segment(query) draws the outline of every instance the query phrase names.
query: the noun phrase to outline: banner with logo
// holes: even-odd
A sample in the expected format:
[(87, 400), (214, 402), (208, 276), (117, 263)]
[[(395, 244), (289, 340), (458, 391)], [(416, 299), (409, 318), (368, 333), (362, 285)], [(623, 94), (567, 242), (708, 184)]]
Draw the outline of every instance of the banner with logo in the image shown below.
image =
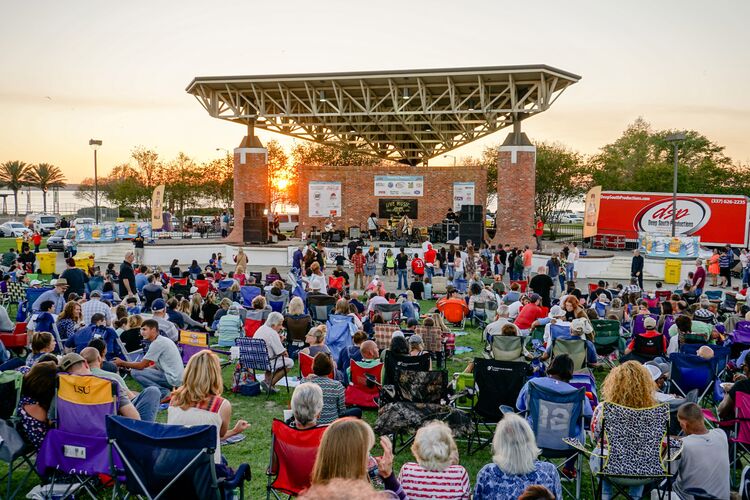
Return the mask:
[[(724, 195), (678, 194), (675, 216), (675, 234), (679, 236), (696, 236), (700, 238), (701, 244), (709, 246), (722, 246), (728, 244), (736, 246), (746, 246), (748, 238), (748, 220), (750, 216), (750, 204), (746, 196)], [(637, 240), (640, 233), (671, 235), (671, 224), (673, 209), (671, 193), (649, 193), (604, 191), (601, 193), (597, 227), (599, 235), (620, 235), (632, 240)]]
[(153, 230), (157, 230), (162, 229), (163, 223), (162, 213), (163, 211), (163, 202), (165, 186), (163, 184), (156, 187), (153, 191), (151, 209), (151, 226)]
[(475, 182), (453, 182), (453, 211), (458, 213), (463, 205), (474, 205), (475, 193)]
[(645, 256), (653, 257), (674, 258), (695, 258), (699, 257), (700, 238), (693, 236), (686, 236), (682, 235), (673, 237), (666, 235), (647, 233), (639, 233), (639, 248)]
[(424, 180), (423, 176), (374, 176), (374, 195), (378, 197), (421, 197), (424, 193)]
[(122, 240), (133, 239), (139, 231), (145, 239), (150, 239), (152, 234), (150, 222), (123, 222), (120, 223), (82, 224), (76, 225), (76, 238), (78, 242), (112, 242), (118, 240)]
[(336, 217), (341, 216), (341, 182), (310, 181), (308, 184), (309, 205), (307, 214), (311, 217)]
[(584, 224), (583, 229), (583, 237), (586, 238), (596, 236), (598, 231), (598, 219), (602, 188), (601, 186), (595, 186), (589, 190), (585, 198)]

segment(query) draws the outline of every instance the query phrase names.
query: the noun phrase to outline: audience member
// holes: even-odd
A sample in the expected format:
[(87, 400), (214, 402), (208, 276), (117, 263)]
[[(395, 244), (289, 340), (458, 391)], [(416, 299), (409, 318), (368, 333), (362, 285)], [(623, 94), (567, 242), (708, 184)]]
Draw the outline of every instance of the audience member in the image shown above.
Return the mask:
[(334, 367), (330, 354), (323, 352), (319, 352), (314, 356), (313, 367), (313, 372), (307, 378), (307, 380), (320, 386), (323, 392), (324, 405), (322, 410), (318, 419), (318, 424), (328, 424), (341, 417), (348, 416), (361, 417), (362, 413), (361, 409), (355, 408), (347, 410), (345, 404), (345, 393), (343, 385), (337, 380), (329, 377), (333, 373)]
[(18, 417), (18, 430), (25, 441), (38, 450), (50, 427), (50, 421), (48, 414), (55, 394), (58, 365), (52, 361), (40, 361), (33, 366), (29, 372), (24, 375), (21, 391), (21, 397), (17, 407)]
[(293, 416), (291, 424), (296, 428), (301, 430), (316, 427), (324, 406), (323, 392), (319, 384), (307, 382), (298, 385), (293, 392), (290, 404)]
[(283, 326), (283, 316), (277, 312), (271, 312), (265, 323), (254, 333), (254, 338), (265, 341), (273, 371), (264, 373), (264, 379), (261, 383), (262, 388), (265, 390), (271, 389), (271, 393), (278, 391), (274, 387), (279, 380), (284, 377), (289, 370), (294, 366), (293, 360), (289, 357), (287, 352), (282, 343), (281, 333)]

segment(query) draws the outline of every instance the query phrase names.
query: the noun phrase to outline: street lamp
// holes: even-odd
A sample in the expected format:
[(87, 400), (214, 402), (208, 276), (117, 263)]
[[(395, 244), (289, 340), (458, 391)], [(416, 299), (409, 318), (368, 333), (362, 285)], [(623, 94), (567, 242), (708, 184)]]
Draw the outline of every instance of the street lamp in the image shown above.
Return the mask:
[(457, 166), (456, 165), (456, 157), (457, 156), (446, 154), (442, 156), (445, 158), (451, 157), (453, 160), (453, 167)]
[(677, 197), (678, 175), (678, 165), (679, 143), (686, 139), (686, 134), (683, 132), (679, 132), (668, 135), (665, 140), (673, 144), (674, 150), (673, 184), (672, 212), (671, 223), (671, 236), (674, 237), (676, 232), (676, 213)]
[(90, 139), (89, 144), (94, 152), (94, 176), (95, 198), (95, 221), (98, 225), (99, 221), (99, 216), (98, 193), (98, 183), (97, 160), (97, 152), (98, 148), (102, 146), (102, 140)]

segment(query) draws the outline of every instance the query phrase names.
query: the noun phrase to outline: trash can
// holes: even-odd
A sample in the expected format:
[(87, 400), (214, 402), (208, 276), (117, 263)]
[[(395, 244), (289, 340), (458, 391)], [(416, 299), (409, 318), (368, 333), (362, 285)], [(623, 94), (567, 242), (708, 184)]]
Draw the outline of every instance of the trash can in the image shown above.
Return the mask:
[(75, 262), (75, 267), (83, 270), (88, 274), (90, 268), (94, 267), (95, 263), (94, 254), (90, 252), (79, 252), (73, 257)]
[(681, 260), (677, 259), (665, 259), (665, 275), (664, 279), (665, 283), (670, 284), (680, 284), (681, 266)]
[(16, 240), (16, 244), (18, 252), (21, 252), (22, 249), (23, 239), (22, 237), (17, 237)]
[(40, 272), (43, 274), (51, 274), (55, 273), (56, 269), (57, 252), (39, 252), (37, 255), (37, 259), (39, 264)]

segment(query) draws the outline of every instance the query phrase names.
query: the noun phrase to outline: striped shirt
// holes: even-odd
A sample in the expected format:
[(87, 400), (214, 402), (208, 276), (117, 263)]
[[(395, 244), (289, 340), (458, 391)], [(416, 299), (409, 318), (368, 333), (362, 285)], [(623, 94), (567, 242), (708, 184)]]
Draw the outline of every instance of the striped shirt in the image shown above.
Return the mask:
[(99, 313), (103, 314), (108, 325), (111, 324), (111, 312), (109, 306), (97, 298), (92, 298), (86, 302), (81, 306), (83, 323), (88, 326), (91, 322), (91, 319), (94, 314)]
[(413, 462), (407, 462), (402, 466), (399, 476), (399, 480), (409, 499), (441, 499), (446, 500), (451, 499), (469, 499), (471, 490), (468, 474), (465, 468), (459, 465), (452, 465), (440, 472), (427, 470), (417, 463)]
[(334, 380), (327, 377), (322, 377), (312, 374), (307, 377), (307, 381), (318, 384), (322, 388), (324, 405), (317, 423), (320, 425), (330, 424), (341, 416), (346, 411), (345, 400), (345, 391), (343, 385), (338, 380)]

